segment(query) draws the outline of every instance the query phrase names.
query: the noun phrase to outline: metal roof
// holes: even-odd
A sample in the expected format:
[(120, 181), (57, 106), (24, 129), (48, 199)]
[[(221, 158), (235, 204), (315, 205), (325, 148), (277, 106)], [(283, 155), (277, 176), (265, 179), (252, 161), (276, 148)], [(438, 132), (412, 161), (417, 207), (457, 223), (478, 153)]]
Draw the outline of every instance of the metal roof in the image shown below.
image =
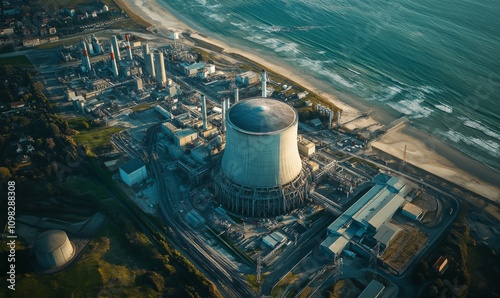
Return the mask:
[(380, 228), (374, 236), (374, 240), (375, 239), (380, 242), (386, 246), (388, 246), (390, 242), (396, 235), (398, 233), (401, 231), (401, 228), (391, 223), (384, 223)]
[(65, 244), (68, 239), (67, 235), (64, 231), (60, 230), (48, 230), (39, 235), (36, 239), (34, 243), (34, 249), (39, 253), (47, 253), (55, 251)]
[(138, 159), (133, 159), (120, 166), (120, 169), (124, 171), (126, 174), (130, 174), (143, 167), (145, 165)]
[(359, 298), (375, 298), (380, 296), (385, 287), (384, 285), (375, 280), (372, 280), (358, 297)]
[(337, 256), (340, 255), (343, 250), (349, 242), (349, 241), (346, 237), (342, 236), (338, 236), (330, 235), (321, 243), (321, 246), (329, 250)]
[(267, 98), (258, 97), (240, 101), (230, 109), (227, 121), (240, 130), (244, 132), (261, 134), (277, 132), (289, 127), (298, 121), (296, 113), (294, 109), (285, 103), (277, 100)]

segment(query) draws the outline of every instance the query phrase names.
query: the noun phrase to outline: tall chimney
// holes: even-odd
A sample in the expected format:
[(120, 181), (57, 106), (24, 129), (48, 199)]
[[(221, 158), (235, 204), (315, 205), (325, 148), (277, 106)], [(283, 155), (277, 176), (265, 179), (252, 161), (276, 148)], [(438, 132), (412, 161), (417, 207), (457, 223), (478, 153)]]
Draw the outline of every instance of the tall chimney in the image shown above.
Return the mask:
[(87, 47), (85, 42), (82, 42), (83, 46), (83, 59), (82, 63), (84, 67), (85, 67), (87, 72), (90, 72), (91, 70), (91, 66), (90, 59), (88, 54)]
[(126, 39), (127, 52), (127, 56), (130, 61), (131, 60), (133, 59), (132, 53), (131, 49), (130, 40), (129, 34), (127, 34), (125, 35)]
[(267, 97), (267, 87), (266, 83), (267, 79), (266, 72), (264, 69), (262, 72), (262, 97)]
[(201, 96), (202, 108), (202, 112), (203, 126), (203, 130), (206, 131), (207, 129), (207, 117), (206, 104), (206, 100), (205, 95), (202, 94)]
[(239, 89), (237, 88), (234, 89), (234, 94), (235, 102), (236, 104), (239, 100)]
[(112, 35), (111, 38), (111, 47), (113, 48), (115, 59), (116, 60), (118, 61), (121, 60), (120, 51), (117, 37), (114, 35)]
[(116, 59), (115, 54), (112, 46), (111, 48), (110, 56), (112, 65), (112, 71), (115, 78), (118, 78), (119, 73), (118, 72), (118, 68)]
[(148, 43), (145, 43), (143, 46), (143, 57), (145, 60), (147, 56), (150, 52)]
[(225, 99), (226, 101), (225, 97), (221, 103), (222, 107), (222, 132), (224, 133), (226, 130), (226, 106)]
[(341, 114), (341, 110), (338, 110), (337, 113), (337, 127), (338, 127), (342, 126), (340, 124)]

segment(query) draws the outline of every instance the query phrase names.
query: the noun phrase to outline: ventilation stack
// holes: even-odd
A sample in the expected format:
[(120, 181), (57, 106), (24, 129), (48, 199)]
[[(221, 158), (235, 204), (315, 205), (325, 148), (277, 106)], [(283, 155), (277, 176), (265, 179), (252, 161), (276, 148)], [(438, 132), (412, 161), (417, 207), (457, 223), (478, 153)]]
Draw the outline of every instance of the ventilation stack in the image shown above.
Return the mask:
[(143, 59), (144, 57), (145, 61), (147, 56), (150, 52), (148, 43), (145, 43), (143, 46)]
[(227, 99), (223, 99), (221, 103), (222, 109), (222, 132), (224, 133), (226, 130), (226, 105), (225, 100)]
[(235, 105), (239, 100), (239, 89), (237, 88), (235, 88), (234, 91)]
[(117, 60), (118, 62), (121, 58), (120, 55), (120, 51), (117, 37), (114, 35), (112, 35), (111, 38), (111, 46), (113, 49), (114, 54), (116, 62)]
[(202, 94), (201, 96), (202, 108), (202, 114), (203, 126), (203, 130), (206, 131), (207, 129), (207, 117), (206, 104), (206, 100), (205, 95)]
[(89, 55), (87, 50), (87, 46), (85, 41), (82, 42), (83, 46), (83, 56), (82, 63), (85, 68), (86, 72), (90, 72), (91, 70), (91, 65)]
[(155, 78), (156, 74), (155, 72), (154, 59), (154, 54), (151, 52), (149, 52), (145, 57), (145, 64), (146, 72), (149, 76), (151, 78)]
[(161, 89), (165, 87), (166, 83), (166, 73), (164, 64), (163, 53), (159, 51), (156, 51), (154, 55), (154, 65), (156, 76), (157, 87)]
[(337, 127), (340, 127), (341, 126), (340, 122), (341, 116), (341, 110), (338, 110), (337, 113)]
[(126, 39), (127, 53), (127, 57), (129, 60), (133, 60), (132, 52), (130, 42), (130, 38), (129, 34), (127, 34), (125, 35)]
[(118, 71), (118, 67), (115, 55), (113, 48), (112, 46), (111, 48), (110, 57), (111, 61), (112, 73), (113, 71), (114, 78), (118, 78), (119, 74)]
[(267, 77), (266, 72), (264, 69), (262, 72), (262, 97), (265, 98), (267, 97), (267, 86), (266, 81), (267, 83)]

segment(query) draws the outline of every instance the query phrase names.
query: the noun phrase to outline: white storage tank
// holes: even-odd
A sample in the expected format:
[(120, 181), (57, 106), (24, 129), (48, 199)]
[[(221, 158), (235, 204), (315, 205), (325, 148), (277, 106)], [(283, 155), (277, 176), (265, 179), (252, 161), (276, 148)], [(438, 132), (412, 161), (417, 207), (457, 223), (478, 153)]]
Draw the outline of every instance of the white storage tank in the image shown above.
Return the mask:
[(63, 265), (72, 259), (75, 253), (74, 247), (65, 232), (61, 230), (48, 230), (39, 235), (34, 242), (34, 249), (38, 264), (42, 267), (47, 268), (54, 268)]

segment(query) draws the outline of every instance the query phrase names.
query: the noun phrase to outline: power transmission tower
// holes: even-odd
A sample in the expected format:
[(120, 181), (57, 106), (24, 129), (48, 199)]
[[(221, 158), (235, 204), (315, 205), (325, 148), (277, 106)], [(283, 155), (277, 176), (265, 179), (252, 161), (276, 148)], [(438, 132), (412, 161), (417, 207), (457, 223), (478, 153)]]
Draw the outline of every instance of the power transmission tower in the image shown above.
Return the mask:
[(372, 254), (370, 258), (370, 267), (373, 271), (373, 278), (375, 278), (377, 274), (377, 263), (380, 252), (380, 241), (377, 241), (377, 243), (373, 249), (371, 250)]
[(404, 169), (405, 169), (407, 161), (407, 145), (405, 145), (404, 150), (402, 164), (401, 168)]

